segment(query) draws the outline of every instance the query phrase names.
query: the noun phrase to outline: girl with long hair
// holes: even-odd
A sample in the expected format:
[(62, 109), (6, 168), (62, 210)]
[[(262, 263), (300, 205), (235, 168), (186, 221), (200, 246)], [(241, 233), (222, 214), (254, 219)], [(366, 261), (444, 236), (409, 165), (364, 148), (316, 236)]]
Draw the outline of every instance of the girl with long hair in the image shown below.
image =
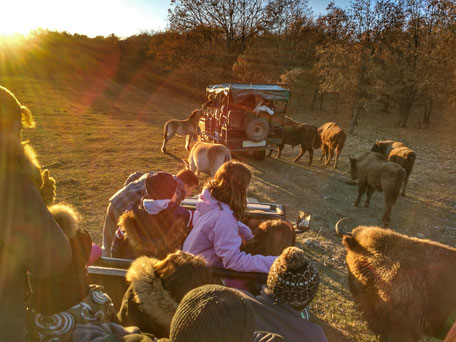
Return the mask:
[(241, 163), (230, 161), (222, 165), (212, 180), (207, 183), (199, 197), (193, 220), (193, 228), (184, 243), (183, 250), (190, 253), (203, 256), (210, 267), (220, 267), (237, 271), (248, 272), (260, 272), (267, 273), (276, 257), (272, 256), (250, 255), (240, 250), (242, 239), (248, 240), (254, 236), (248, 227), (239, 221), (246, 215), (247, 203), (247, 191), (251, 178), (251, 172)]

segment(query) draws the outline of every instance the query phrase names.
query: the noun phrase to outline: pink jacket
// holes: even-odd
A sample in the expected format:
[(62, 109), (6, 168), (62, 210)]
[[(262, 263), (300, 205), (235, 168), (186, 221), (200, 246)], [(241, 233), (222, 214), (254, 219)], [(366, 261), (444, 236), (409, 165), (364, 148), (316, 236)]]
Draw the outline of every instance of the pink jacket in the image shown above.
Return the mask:
[(251, 255), (241, 251), (240, 248), (242, 241), (240, 234), (247, 240), (253, 236), (250, 231), (246, 231), (246, 226), (236, 219), (229, 205), (218, 201), (211, 196), (208, 189), (204, 189), (199, 197), (193, 220), (193, 229), (185, 240), (183, 247), (183, 251), (202, 256), (206, 259), (210, 267), (220, 267), (237, 271), (246, 272), (257, 272), (268, 273), (270, 268), (276, 257), (274, 256)]

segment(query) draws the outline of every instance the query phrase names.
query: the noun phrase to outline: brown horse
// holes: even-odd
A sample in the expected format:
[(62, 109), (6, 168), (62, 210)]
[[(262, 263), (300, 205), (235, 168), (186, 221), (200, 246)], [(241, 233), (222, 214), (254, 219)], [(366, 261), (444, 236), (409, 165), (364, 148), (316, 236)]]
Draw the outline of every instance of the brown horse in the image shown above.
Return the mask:
[(175, 135), (182, 136), (186, 136), (186, 143), (185, 148), (188, 152), (190, 143), (196, 132), (197, 126), (200, 119), (204, 114), (204, 106), (203, 109), (195, 109), (186, 119), (182, 120), (173, 119), (166, 122), (164, 126), (164, 130), (163, 143), (161, 150), (162, 154), (166, 152), (166, 143)]

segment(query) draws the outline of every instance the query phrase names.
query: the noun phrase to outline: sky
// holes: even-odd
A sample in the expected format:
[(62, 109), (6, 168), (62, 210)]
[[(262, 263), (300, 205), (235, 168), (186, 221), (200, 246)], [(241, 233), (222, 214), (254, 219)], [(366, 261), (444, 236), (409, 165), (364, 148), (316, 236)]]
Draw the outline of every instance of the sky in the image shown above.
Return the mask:
[[(0, 35), (5, 35), (16, 33), (27, 35), (31, 30), (39, 28), (48, 29), (54, 31), (66, 31), (70, 33), (78, 33), (93, 37), (100, 35), (105, 36), (112, 34), (122, 37), (126, 37), (144, 32), (163, 30), (167, 28), (167, 11), (169, 7), (169, 0), (1, 0), (0, 23)], [(329, 0), (309, 0), (309, 4), (312, 8), (315, 14), (324, 13)], [(345, 7), (349, 5), (349, 0), (335, 0), (336, 6)]]

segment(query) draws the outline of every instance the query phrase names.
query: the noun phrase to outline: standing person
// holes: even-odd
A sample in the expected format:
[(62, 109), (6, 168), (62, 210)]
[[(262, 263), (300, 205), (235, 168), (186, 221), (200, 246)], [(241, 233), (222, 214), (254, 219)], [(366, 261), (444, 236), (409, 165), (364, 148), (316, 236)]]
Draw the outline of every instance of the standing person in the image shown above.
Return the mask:
[(37, 277), (46, 277), (58, 273), (67, 267), (71, 260), (71, 249), (67, 238), (48, 210), (35, 184), (36, 168), (30, 167), (31, 162), (27, 159), (21, 140), (22, 126), (29, 127), (34, 125), (33, 117), (31, 113), (26, 107), (21, 105), (14, 95), (8, 90), (0, 86), (0, 223), (0, 329), (2, 341), (25, 341), (25, 316), (26, 310), (25, 295), (27, 271)]
[[(118, 191), (110, 198), (106, 213), (103, 229), (103, 239), (102, 256), (111, 257), (111, 246), (114, 238), (114, 234), (117, 230), (119, 217), (124, 213), (130, 203), (138, 202), (145, 194), (145, 181), (148, 176), (155, 172), (143, 173), (138, 171), (129, 176), (122, 189)], [(185, 198), (190, 196), (199, 184), (199, 180), (193, 172), (189, 170), (183, 169), (177, 173), (175, 179), (178, 184), (177, 193), (177, 199), (174, 205), (176, 209), (180, 206), (180, 202)], [(191, 215), (187, 218), (191, 220)]]
[(118, 258), (134, 259), (139, 256), (144, 255), (155, 257), (162, 260), (168, 254), (173, 252), (180, 247), (189, 229), (189, 224), (191, 221), (189, 211), (181, 207), (175, 207), (178, 196), (178, 184), (173, 176), (164, 172), (157, 173), (148, 175), (145, 181), (146, 195), (138, 201), (130, 204), (126, 211), (119, 219), (118, 229), (115, 234), (112, 246), (112, 256)]
[(307, 259), (301, 249), (294, 247), (290, 247), (285, 249), (273, 264), (269, 272), (266, 285), (257, 297), (246, 291), (239, 290), (244, 298), (251, 304), (255, 315), (255, 330), (265, 330), (282, 335), (287, 342), (328, 342), (321, 326), (309, 322), (309, 315), (308, 306), (315, 296), (318, 289), (320, 280), (318, 272), (315, 268)]
[(184, 243), (183, 250), (190, 253), (203, 256), (211, 267), (219, 267), (244, 272), (258, 272), (267, 273), (276, 258), (272, 256), (252, 255), (239, 251), (243, 240), (248, 240), (254, 236), (249, 228), (240, 222), (246, 213), (247, 205), (247, 191), (251, 178), (251, 172), (241, 163), (230, 161), (221, 166), (212, 180), (208, 182), (199, 197), (193, 219), (193, 228)]

